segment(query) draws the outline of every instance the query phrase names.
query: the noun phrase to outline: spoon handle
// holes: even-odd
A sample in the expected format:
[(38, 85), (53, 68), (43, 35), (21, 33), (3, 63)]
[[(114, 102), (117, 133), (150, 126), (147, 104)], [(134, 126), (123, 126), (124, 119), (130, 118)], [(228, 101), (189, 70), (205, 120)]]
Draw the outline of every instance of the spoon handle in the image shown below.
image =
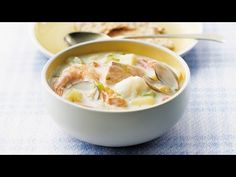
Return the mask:
[(114, 38), (125, 39), (134, 39), (151, 38), (177, 38), (192, 39), (203, 40), (207, 40), (219, 42), (224, 42), (223, 37), (223, 36), (216, 34), (160, 34), (156, 35), (137, 35), (123, 36), (119, 36)]

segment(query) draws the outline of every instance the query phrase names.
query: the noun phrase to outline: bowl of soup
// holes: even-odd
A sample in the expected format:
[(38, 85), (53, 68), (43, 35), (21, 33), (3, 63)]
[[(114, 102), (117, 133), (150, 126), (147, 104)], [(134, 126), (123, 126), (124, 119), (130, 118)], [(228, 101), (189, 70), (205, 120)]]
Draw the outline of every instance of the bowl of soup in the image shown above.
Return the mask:
[(141, 41), (131, 40), (104, 40), (98, 41), (88, 42), (71, 47), (60, 52), (48, 61), (42, 72), (42, 83), (43, 87), (45, 104), (49, 113), (56, 123), (66, 132), (72, 136), (86, 142), (98, 145), (116, 147), (133, 145), (143, 143), (154, 139), (160, 136), (174, 126), (182, 116), (188, 102), (190, 73), (188, 66), (182, 58), (172, 51), (161, 46)]

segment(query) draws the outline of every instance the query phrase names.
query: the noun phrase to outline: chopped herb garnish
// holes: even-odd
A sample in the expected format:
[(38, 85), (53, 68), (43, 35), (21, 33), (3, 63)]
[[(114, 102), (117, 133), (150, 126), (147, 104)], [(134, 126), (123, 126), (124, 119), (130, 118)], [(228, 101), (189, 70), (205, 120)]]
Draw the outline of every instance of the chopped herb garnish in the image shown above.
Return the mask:
[(97, 82), (96, 85), (99, 91), (103, 90), (104, 89), (104, 85), (100, 82)]
[(113, 55), (115, 54), (113, 54), (112, 53), (108, 55), (106, 59), (106, 63), (111, 62), (109, 61), (114, 61), (119, 62), (121, 60), (117, 58)]
[(149, 92), (145, 93), (141, 96), (149, 96), (156, 97), (157, 95), (157, 93), (153, 92)]

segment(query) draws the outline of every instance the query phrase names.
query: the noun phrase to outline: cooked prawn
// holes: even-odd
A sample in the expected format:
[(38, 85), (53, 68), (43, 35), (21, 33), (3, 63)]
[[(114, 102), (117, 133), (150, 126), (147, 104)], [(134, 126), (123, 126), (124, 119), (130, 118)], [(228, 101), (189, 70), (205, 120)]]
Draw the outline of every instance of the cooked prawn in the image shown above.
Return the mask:
[(84, 79), (86, 75), (89, 79), (91, 79), (97, 81), (99, 80), (99, 76), (96, 72), (94, 68), (91, 68), (83, 64), (75, 64), (71, 66), (70, 66), (62, 71), (62, 73), (56, 81), (54, 82), (53, 87), (54, 91), (59, 95), (61, 96), (63, 93), (65, 87), (68, 83), (72, 83), (76, 81)]

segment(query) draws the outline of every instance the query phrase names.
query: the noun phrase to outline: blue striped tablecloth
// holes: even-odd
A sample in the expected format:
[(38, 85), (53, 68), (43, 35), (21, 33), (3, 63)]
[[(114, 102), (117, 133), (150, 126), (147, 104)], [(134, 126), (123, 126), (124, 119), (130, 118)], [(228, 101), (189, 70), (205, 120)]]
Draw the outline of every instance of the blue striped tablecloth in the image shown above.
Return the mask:
[(123, 148), (111, 148), (101, 147), (82, 142), (69, 136), (63, 132), (57, 127), (46, 112), (42, 99), (40, 80), (40, 73), (47, 60), (33, 45), (29, 36), (28, 24), (20, 23), (1, 23), (0, 26), (0, 126), (0, 154), (236, 154), (236, 56), (236, 23), (204, 23), (204, 32), (213, 32), (223, 34), (227, 43), (221, 44), (210, 42), (199, 42), (197, 46), (184, 57), (190, 68), (192, 76), (191, 79), (191, 95), (189, 104), (183, 117), (171, 130), (161, 137), (151, 142), (136, 146)]

